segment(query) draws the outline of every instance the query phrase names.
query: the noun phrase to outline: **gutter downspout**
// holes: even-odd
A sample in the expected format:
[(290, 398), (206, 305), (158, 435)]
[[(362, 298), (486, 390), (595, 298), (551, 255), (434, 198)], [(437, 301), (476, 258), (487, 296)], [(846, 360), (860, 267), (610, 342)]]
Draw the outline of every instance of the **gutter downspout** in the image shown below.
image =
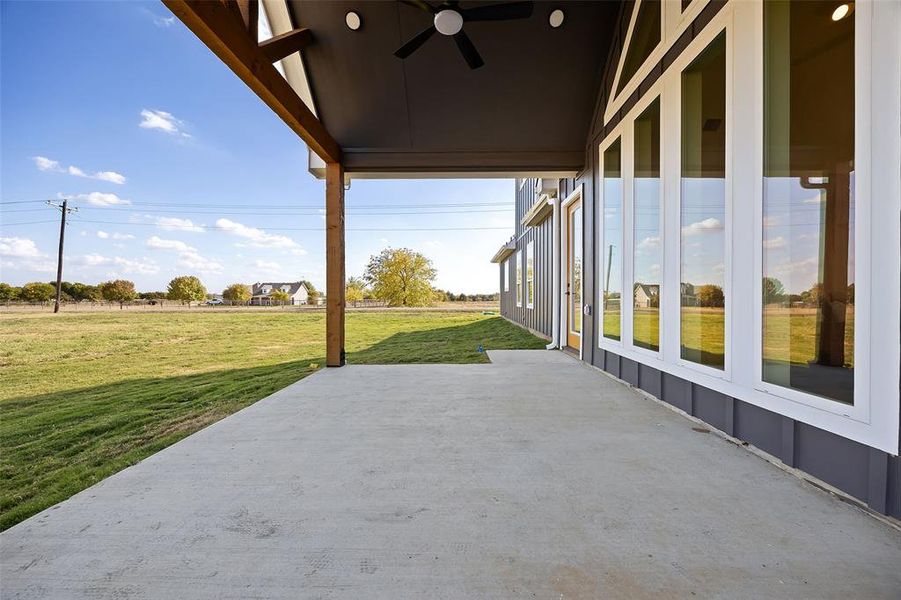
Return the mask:
[(560, 292), (561, 288), (560, 271), (560, 210), (561, 197), (560, 182), (558, 178), (556, 196), (553, 200), (552, 233), (552, 284), (553, 288), (552, 299), (553, 310), (552, 315), (552, 336), (551, 343), (545, 347), (549, 350), (560, 348)]

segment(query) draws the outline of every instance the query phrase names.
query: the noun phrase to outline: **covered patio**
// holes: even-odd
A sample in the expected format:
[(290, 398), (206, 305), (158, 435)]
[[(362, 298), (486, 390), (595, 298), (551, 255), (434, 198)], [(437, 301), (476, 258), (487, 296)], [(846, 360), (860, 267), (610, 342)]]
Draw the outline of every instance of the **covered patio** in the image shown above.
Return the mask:
[(896, 598), (901, 585), (901, 536), (893, 526), (802, 480), (560, 351), (491, 351), (491, 365), (352, 366), (317, 373), (115, 475), (1, 534), (3, 598), (518, 598), (633, 598), (686, 597), (771, 598)]

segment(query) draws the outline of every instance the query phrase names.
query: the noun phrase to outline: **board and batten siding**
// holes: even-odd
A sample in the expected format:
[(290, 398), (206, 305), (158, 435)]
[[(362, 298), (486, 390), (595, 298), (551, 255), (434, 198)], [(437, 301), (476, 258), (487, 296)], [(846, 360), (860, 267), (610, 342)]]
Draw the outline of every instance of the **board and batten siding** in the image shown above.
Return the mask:
[[(500, 267), (509, 279), (509, 292), (503, 292), (503, 279), (501, 279), (501, 314), (506, 318), (548, 339), (552, 333), (553, 287), (552, 261), (553, 245), (553, 217), (549, 216), (537, 226), (529, 227), (521, 224), (521, 219), (535, 203), (537, 197), (534, 179), (525, 180), (515, 179), (515, 230), (516, 250)], [(534, 299), (532, 308), (528, 308), (525, 300), (527, 255), (526, 250), (529, 242), (533, 242), (534, 256)], [(521, 253), (523, 257), (523, 278), (521, 306), (516, 305), (516, 256)]]

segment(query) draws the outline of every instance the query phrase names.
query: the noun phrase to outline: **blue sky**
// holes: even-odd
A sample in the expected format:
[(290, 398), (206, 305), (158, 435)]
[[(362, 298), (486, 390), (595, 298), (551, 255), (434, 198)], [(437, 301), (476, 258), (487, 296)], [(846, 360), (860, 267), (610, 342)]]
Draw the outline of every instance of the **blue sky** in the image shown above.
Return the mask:
[[(79, 208), (67, 230), (65, 279), (94, 283), (117, 277), (132, 279), (140, 290), (162, 289), (174, 275), (197, 274), (212, 292), (234, 282), (309, 279), (319, 286), (324, 285), (324, 184), (307, 173), (307, 148), (248, 88), (159, 3), (71, 2), (0, 2), (0, 118), (0, 186), (0, 279), (14, 284), (54, 279), (59, 214), (35, 200), (70, 197)], [(347, 275), (361, 275), (369, 256), (388, 246), (414, 248), (432, 259), (438, 271), (437, 287), (470, 293), (498, 291), (497, 267), (487, 262), (498, 246), (512, 234), (514, 185), (511, 180), (355, 180), (347, 194)]]

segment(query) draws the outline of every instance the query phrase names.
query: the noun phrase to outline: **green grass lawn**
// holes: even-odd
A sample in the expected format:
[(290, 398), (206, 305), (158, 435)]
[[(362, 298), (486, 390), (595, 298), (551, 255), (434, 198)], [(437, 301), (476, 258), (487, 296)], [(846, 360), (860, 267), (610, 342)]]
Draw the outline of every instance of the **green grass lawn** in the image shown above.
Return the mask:
[[(0, 317), (0, 455), (0, 529), (7, 528), (204, 427), (308, 375), (324, 364), (325, 324), (322, 312), (182, 312), (157, 313), (5, 314)], [(477, 349), (481, 343), (487, 349), (544, 348), (544, 341), (500, 318), (469, 312), (382, 312), (348, 313), (346, 347), (349, 364), (404, 363), (470, 363), (489, 362)]]

